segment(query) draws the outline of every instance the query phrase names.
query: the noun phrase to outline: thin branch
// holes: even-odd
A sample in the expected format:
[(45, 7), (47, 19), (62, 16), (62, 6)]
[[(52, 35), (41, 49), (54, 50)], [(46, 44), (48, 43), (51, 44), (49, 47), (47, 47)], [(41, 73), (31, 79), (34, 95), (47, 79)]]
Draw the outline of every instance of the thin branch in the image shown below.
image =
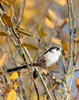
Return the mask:
[[(76, 25), (75, 18), (73, 10), (73, 7), (72, 0), (70, 1), (71, 0), (67, 0), (68, 7), (69, 19), (69, 23), (70, 37), (70, 55), (69, 60), (69, 64), (68, 68), (69, 66), (68, 71), (69, 74), (70, 70), (70, 69), (72, 61), (73, 59), (73, 64), (74, 64), (72, 72), (71, 79), (69, 87), (69, 93), (71, 91), (72, 82), (74, 77), (75, 69), (75, 56), (73, 56), (72, 51), (73, 51), (72, 48), (72, 32), (73, 28), (72, 30), (73, 26), (72, 28), (72, 22), (74, 26), (74, 33), (73, 31), (74, 37), (75, 39), (76, 33)], [(76, 50), (75, 47), (76, 47), (75, 44), (75, 40), (74, 42), (74, 51), (76, 54)], [(70, 93), (67, 95), (66, 100), (69, 100)], [(72, 21), (73, 18), (73, 23)]]
[(20, 10), (20, 13), (17, 24), (17, 28), (19, 28), (20, 25), (22, 20), (24, 11), (26, 0), (23, 0)]
[(24, 90), (23, 84), (21, 80), (21, 78), (19, 78), (19, 82), (20, 88), (22, 91), (22, 96), (23, 94), (22, 100), (27, 100), (25, 89)]
[(37, 67), (35, 67), (35, 69), (37, 72), (44, 86), (46, 90), (48, 95), (49, 95), (50, 100), (54, 100), (54, 97), (52, 96), (51, 95), (46, 84), (44, 80)]
[(67, 71), (67, 73), (70, 72), (70, 69), (73, 57), (72, 56), (72, 52), (73, 54), (72, 50), (73, 52), (72, 47), (73, 49), (72, 44), (72, 27), (73, 29), (72, 24), (72, 13), (70, 12), (72, 12), (71, 8), (72, 10), (71, 5), (71, 0), (67, 0), (68, 11), (69, 23), (69, 28), (70, 40), (69, 44), (70, 50), (70, 51), (69, 55), (70, 53), (69, 57), (69, 61)]
[(37, 94), (37, 98), (39, 99), (36, 100), (40, 100), (39, 93), (38, 94), (38, 89), (34, 80), (33, 78), (33, 80), (34, 86)]

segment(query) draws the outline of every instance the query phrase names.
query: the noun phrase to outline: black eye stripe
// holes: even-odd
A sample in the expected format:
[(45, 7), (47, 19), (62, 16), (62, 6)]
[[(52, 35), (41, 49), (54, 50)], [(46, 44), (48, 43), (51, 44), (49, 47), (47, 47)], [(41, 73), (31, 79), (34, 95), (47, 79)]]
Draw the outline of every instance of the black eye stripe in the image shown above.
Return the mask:
[(57, 51), (61, 49), (58, 47), (52, 47), (48, 50), (51, 51), (52, 49), (56, 49)]
[(52, 49), (56, 49), (57, 51), (61, 49), (60, 48), (55, 46), (56, 47), (52, 47), (45, 52), (44, 54), (48, 53), (50, 51), (51, 53)]

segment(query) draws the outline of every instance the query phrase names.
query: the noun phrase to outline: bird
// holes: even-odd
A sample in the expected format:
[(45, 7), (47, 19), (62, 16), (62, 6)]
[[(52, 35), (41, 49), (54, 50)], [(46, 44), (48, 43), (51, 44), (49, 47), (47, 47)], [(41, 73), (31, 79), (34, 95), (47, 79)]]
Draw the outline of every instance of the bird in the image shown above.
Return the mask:
[[(54, 46), (50, 47), (47, 51), (45, 51), (43, 55), (39, 57), (36, 63), (29, 64), (30, 68), (32, 66), (39, 66), (44, 68), (48, 68), (52, 66), (53, 64), (57, 63), (59, 59), (61, 54), (64, 54), (64, 51), (62, 47), (58, 46)], [(27, 64), (25, 65), (11, 69), (7, 69), (7, 72), (12, 72), (21, 70), (28, 67)]]

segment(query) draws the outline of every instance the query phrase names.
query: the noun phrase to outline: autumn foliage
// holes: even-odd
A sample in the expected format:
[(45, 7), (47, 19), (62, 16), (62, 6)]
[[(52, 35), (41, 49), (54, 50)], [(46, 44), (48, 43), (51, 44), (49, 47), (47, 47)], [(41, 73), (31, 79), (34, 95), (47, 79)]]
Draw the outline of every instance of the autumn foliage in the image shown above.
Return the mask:
[[(79, 43), (79, 32), (77, 32), (76, 19), (74, 12), (73, 0), (0, 0), (0, 100), (77, 100), (79, 89), (79, 67), (76, 66), (78, 65), (79, 53), (78, 49)], [(43, 68), (31, 65), (32, 64), (36, 62), (39, 57), (43, 55), (46, 50), (52, 46), (52, 45), (56, 45), (62, 47), (64, 51), (64, 53), (60, 58), (60, 60), (56, 64), (51, 66), (51, 68)], [(28, 66), (23, 69), (8, 73), (7, 71), (9, 69), (17, 68), (22, 66), (24, 65)], [(74, 87), (75, 85), (76, 89)]]

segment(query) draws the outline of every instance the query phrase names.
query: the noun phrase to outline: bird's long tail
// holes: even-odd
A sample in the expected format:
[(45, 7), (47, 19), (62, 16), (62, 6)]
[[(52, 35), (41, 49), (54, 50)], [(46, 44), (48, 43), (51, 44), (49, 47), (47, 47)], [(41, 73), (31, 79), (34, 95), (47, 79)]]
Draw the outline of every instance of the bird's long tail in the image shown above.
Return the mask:
[(38, 63), (34, 63), (32, 64), (27, 64), (29, 65), (26, 64), (22, 66), (13, 68), (11, 69), (7, 69), (8, 74), (10, 72), (12, 72), (19, 71), (26, 68), (34, 66), (39, 66), (39, 64)]

